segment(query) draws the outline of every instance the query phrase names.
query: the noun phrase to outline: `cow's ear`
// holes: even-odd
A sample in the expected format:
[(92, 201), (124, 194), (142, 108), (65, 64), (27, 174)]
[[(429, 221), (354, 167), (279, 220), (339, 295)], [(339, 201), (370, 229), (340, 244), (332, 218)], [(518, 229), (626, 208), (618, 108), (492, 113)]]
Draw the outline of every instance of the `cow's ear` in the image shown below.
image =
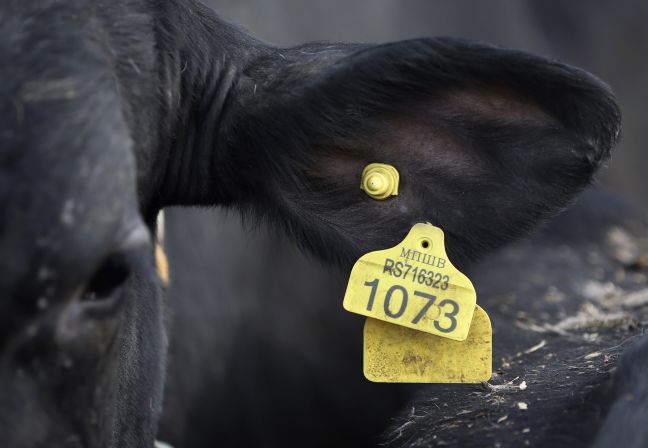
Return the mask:
[[(285, 226), (299, 241), (320, 255), (349, 262), (364, 252), (389, 247), (400, 241), (415, 222), (430, 222), (445, 230), (449, 255), (459, 261), (471, 258), (529, 230), (535, 224), (566, 206), (591, 180), (601, 161), (607, 158), (619, 132), (620, 113), (610, 90), (597, 79), (578, 69), (523, 53), (451, 39), (423, 39), (376, 46), (314, 45), (279, 52), (250, 65), (239, 83), (241, 108), (231, 119), (226, 135), (227, 155), (223, 162), (232, 176), (225, 184), (235, 186), (230, 193), (238, 204)], [(375, 162), (393, 165), (400, 174), (399, 194), (383, 201), (373, 199), (360, 189), (362, 168)]]

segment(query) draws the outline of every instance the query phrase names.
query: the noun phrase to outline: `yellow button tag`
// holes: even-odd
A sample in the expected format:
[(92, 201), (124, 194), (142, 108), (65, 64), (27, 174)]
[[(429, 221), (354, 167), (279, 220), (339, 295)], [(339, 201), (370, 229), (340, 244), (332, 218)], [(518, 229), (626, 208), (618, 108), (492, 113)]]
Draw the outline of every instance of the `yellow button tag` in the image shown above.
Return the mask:
[(357, 261), (352, 269), (343, 304), (346, 310), (380, 320), (458, 341), (466, 340), (476, 304), (476, 293), (471, 281), (451, 264), (445, 252), (443, 230), (429, 224), (415, 224), (403, 241), (395, 247), (366, 254)]
[(377, 163), (371, 163), (363, 169), (360, 188), (368, 195), (372, 198), (378, 200), (384, 200), (392, 196), (397, 196), (400, 177), (399, 172), (392, 165)]
[(492, 374), (492, 335), (490, 319), (484, 310), (476, 306), (469, 333), (466, 341), (455, 341), (370, 318), (366, 320), (364, 331), (364, 374), (367, 379), (374, 382), (403, 383), (477, 383), (489, 380)]

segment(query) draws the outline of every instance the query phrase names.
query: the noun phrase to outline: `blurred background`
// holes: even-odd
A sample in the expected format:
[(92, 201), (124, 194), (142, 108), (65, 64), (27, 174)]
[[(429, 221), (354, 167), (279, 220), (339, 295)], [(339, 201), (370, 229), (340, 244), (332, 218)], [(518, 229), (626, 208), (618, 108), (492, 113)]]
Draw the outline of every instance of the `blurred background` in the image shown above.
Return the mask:
[(648, 181), (644, 173), (648, 163), (648, 151), (644, 149), (648, 138), (647, 112), (648, 102), (648, 2), (637, 0), (610, 1), (606, 0), (468, 0), (454, 1), (432, 0), (202, 0), (227, 20), (241, 25), (257, 37), (277, 45), (288, 46), (313, 40), (380, 42), (426, 36), (456, 36), (477, 39), (553, 57), (586, 69), (610, 84), (618, 97), (624, 115), (622, 140), (602, 179), (615, 190), (645, 203), (648, 199)]

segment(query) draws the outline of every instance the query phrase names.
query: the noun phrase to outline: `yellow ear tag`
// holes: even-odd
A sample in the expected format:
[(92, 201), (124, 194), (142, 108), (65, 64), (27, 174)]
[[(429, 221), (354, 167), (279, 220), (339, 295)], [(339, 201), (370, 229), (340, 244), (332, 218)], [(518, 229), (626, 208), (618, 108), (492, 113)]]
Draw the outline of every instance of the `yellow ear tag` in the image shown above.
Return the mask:
[(489, 380), (492, 374), (492, 331), (489, 317), (482, 308), (476, 306), (469, 333), (465, 341), (455, 341), (367, 317), (364, 329), (364, 374), (367, 379), (374, 382), (433, 383), (477, 383)]
[(450, 263), (445, 251), (443, 230), (429, 224), (415, 224), (403, 241), (395, 247), (366, 254), (357, 261), (352, 269), (343, 304), (347, 311), (461, 342), (467, 338), (476, 304), (476, 292), (470, 280)]
[(372, 198), (378, 200), (384, 200), (391, 196), (397, 196), (400, 177), (398, 172), (392, 165), (377, 163), (371, 163), (363, 169), (360, 188), (368, 195)]
[(168, 260), (161, 244), (156, 243), (155, 250), (155, 259), (156, 269), (159, 277), (163, 286), (168, 286), (169, 282), (169, 269)]
[(163, 286), (167, 287), (169, 283), (169, 263), (164, 248), (165, 224), (164, 211), (160, 211), (157, 217), (156, 229), (157, 237), (155, 243), (155, 263), (157, 272)]

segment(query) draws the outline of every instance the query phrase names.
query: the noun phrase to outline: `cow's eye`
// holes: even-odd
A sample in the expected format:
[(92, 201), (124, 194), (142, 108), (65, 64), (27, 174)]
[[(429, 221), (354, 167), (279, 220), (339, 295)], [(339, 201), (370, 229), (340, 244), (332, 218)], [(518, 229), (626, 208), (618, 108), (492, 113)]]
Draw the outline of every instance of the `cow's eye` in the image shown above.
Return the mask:
[(95, 273), (89, 282), (82, 296), (82, 301), (97, 301), (107, 299), (113, 297), (119, 288), (122, 286), (129, 276), (130, 272), (125, 257), (119, 253), (108, 257)]

